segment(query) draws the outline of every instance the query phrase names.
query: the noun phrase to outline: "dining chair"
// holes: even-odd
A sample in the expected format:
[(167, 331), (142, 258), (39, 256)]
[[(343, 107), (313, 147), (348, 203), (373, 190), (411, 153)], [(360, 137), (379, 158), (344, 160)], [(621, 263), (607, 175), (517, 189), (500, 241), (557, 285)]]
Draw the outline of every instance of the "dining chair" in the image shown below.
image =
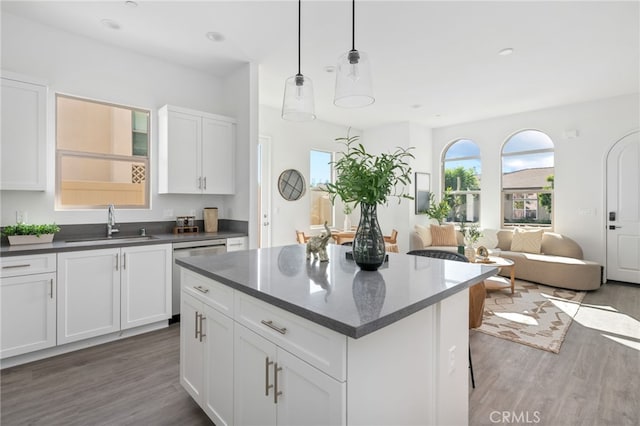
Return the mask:
[(387, 243), (393, 244), (397, 244), (397, 238), (398, 232), (396, 229), (392, 229), (391, 235), (389, 236), (384, 236), (384, 241)]
[(305, 235), (304, 231), (300, 231), (296, 230), (296, 241), (299, 243), (304, 244), (312, 237), (310, 236)]
[[(486, 294), (486, 289), (483, 281), (474, 285), (469, 288), (469, 329), (481, 327), (482, 323)], [(443, 250), (436, 250), (423, 249), (410, 251), (406, 254), (463, 262), (469, 262), (468, 258), (461, 254), (455, 252), (451, 252)], [(472, 386), (475, 390), (475, 381), (472, 362), (471, 352), (469, 343), (469, 364)]]

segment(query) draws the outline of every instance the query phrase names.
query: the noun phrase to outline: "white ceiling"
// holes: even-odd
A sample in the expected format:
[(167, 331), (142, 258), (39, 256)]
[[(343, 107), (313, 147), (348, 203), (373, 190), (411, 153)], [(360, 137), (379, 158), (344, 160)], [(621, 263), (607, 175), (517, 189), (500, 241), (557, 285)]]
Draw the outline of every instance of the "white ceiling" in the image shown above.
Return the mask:
[[(639, 1), (536, 1), (530, 2), (514, 1), (377, 1), (357, 0), (356, 5), (356, 48), (369, 53), (373, 68), (375, 105), (360, 109), (343, 109), (333, 105), (334, 74), (326, 73), (325, 67), (336, 64), (337, 56), (351, 48), (351, 2), (347, 0), (303, 0), (302, 5), (302, 73), (313, 80), (316, 95), (315, 104), (318, 119), (364, 129), (384, 123), (411, 121), (435, 127), (640, 91), (640, 5)], [(108, 43), (221, 76), (233, 71), (239, 64), (254, 61), (260, 65), (260, 103), (280, 109), (285, 79), (297, 72), (297, 1), (138, 1), (137, 7), (126, 6), (125, 1), (4, 1), (1, 10)], [(204, 35), (210, 31), (221, 32), (227, 39), (221, 43), (210, 42)], [(109, 29), (100, 23), (105, 18), (114, 20), (122, 27), (118, 30)], [(500, 56), (496, 53), (507, 46), (516, 50), (509, 56)]]

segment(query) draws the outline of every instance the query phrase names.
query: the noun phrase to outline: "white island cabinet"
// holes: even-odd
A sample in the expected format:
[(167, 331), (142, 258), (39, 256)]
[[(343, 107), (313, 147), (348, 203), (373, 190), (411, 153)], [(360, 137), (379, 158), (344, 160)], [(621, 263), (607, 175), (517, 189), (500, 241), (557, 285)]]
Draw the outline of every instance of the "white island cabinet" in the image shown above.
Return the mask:
[(180, 382), (190, 395), (204, 410), (217, 426), (235, 425), (233, 415), (233, 375), (234, 365), (233, 342), (233, 321), (231, 317), (233, 310), (233, 298), (231, 289), (225, 287), (187, 272), (182, 278), (180, 348)]
[(159, 110), (159, 193), (206, 194), (235, 194), (235, 155), (236, 145), (235, 141), (236, 125), (235, 119), (223, 116), (169, 105), (166, 105)]
[(0, 350), (0, 358), (10, 357), (55, 346), (56, 340), (56, 254), (51, 254), (38, 255), (18, 256), (0, 259), (1, 270), (0, 291), (0, 317), (1, 327)]
[(171, 318), (171, 258), (172, 248), (170, 244), (157, 245), (67, 252), (58, 254), (58, 344), (63, 344), (111, 333)]
[[(330, 245), (328, 265), (307, 261), (303, 245), (288, 246), (232, 252), (219, 255), (178, 259), (176, 263), (182, 267), (182, 289), (184, 300), (196, 306), (188, 312), (190, 325), (181, 330), (185, 341), (181, 342), (181, 382), (216, 424), (259, 425), (435, 425), (468, 423), (468, 287), (496, 273), (496, 268), (484, 265), (469, 264), (391, 253), (387, 264), (377, 272), (360, 271), (355, 264), (345, 258), (346, 247)], [(208, 308), (225, 319), (224, 338), (212, 337), (208, 325)], [(229, 392), (214, 398), (207, 394), (207, 383), (223, 383), (234, 395), (229, 401)], [(233, 406), (233, 417), (219, 418), (211, 414), (204, 401), (226, 412)], [(197, 374), (211, 365), (219, 366), (218, 370)], [(203, 341), (206, 350), (199, 349), (193, 340)]]

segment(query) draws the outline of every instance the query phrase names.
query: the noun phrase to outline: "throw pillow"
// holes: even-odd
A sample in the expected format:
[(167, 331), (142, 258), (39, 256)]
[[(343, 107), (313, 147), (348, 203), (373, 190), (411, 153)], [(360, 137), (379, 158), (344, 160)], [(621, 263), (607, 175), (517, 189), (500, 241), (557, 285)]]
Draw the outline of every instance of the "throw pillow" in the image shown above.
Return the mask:
[(482, 232), (482, 236), (478, 239), (477, 246), (483, 246), (488, 249), (492, 249), (497, 247), (498, 243), (497, 230), (493, 229), (484, 229), (480, 231)]
[(432, 244), (434, 246), (454, 246), (454, 247), (458, 245), (454, 225), (430, 225)]
[(423, 243), (424, 248), (425, 247), (429, 246), (432, 244), (432, 240), (431, 233), (429, 227), (427, 227), (419, 225), (415, 225), (415, 228), (414, 226), (415, 231), (420, 237)]
[(539, 254), (541, 249), (542, 236), (544, 231), (542, 229), (538, 230), (524, 230), (517, 228), (515, 228), (511, 244), (511, 251), (534, 253)]

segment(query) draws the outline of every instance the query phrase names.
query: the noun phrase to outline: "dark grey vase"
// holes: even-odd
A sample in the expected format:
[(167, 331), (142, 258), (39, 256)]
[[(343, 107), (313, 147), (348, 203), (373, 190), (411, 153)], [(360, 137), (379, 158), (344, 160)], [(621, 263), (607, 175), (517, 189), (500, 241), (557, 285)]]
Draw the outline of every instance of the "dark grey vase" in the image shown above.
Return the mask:
[(384, 263), (385, 257), (385, 244), (383, 234), (377, 218), (377, 205), (361, 203), (361, 214), (359, 224), (353, 242), (353, 246), (352, 250), (355, 263), (363, 270), (370, 271), (375, 271)]

